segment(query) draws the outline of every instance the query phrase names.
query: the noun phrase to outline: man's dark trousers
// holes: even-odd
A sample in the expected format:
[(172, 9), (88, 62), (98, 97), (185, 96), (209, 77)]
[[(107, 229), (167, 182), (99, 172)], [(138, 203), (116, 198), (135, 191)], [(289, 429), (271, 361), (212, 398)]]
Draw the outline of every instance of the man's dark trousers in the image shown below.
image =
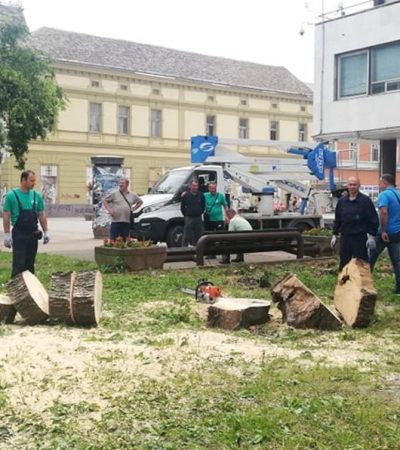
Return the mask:
[(13, 228), (12, 232), (13, 246), (12, 277), (26, 270), (28, 270), (34, 274), (34, 265), (37, 252), (38, 248), (38, 241), (35, 235), (31, 232), (22, 231), (15, 228)]
[(347, 264), (349, 263), (352, 258), (358, 258), (368, 262), (368, 254), (366, 246), (367, 236), (366, 234), (358, 234), (354, 235), (341, 235), (340, 240), (340, 257), (339, 272)]

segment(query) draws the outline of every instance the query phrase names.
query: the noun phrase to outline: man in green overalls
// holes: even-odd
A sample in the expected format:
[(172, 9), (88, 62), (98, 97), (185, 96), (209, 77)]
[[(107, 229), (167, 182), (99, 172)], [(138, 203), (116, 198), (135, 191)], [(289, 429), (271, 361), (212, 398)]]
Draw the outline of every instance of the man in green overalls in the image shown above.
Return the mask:
[(26, 270), (28, 270), (34, 273), (34, 265), (38, 247), (38, 240), (42, 238), (42, 233), (38, 228), (38, 219), (43, 230), (43, 243), (47, 244), (49, 240), (47, 220), (44, 210), (44, 205), (42, 196), (40, 193), (33, 190), (36, 182), (36, 177), (34, 171), (29, 170), (22, 172), (20, 179), (20, 188), (15, 189), (8, 192), (5, 198), (3, 208), (4, 246), (13, 249), (12, 273), (12, 277)]

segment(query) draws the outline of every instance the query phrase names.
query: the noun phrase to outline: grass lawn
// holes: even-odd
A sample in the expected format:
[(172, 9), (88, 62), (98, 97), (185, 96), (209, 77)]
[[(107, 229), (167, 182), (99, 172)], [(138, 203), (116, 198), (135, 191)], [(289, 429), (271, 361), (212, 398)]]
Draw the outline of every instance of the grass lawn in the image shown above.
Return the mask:
[[(232, 332), (206, 328), (204, 324), (205, 307), (180, 291), (179, 287), (194, 287), (199, 279), (206, 278), (221, 286), (225, 295), (269, 299), (269, 290), (258, 286), (260, 278), (274, 282), (291, 270), (326, 303), (332, 303), (337, 264), (283, 264), (278, 266), (244, 265), (220, 268), (145, 272), (138, 274), (103, 274), (103, 317), (98, 328), (81, 328), (56, 325), (26, 326), (18, 325), (0, 325), (0, 449), (63, 449), (68, 450), (157, 449), (400, 449), (400, 299), (391, 294), (394, 282), (390, 265), (384, 260), (374, 273), (378, 296), (376, 314), (370, 327), (362, 330), (347, 329), (331, 332), (291, 329), (280, 323), (280, 312), (273, 305), (271, 322), (255, 329)], [(95, 264), (61, 257), (38, 254), (37, 277), (48, 287), (51, 273), (57, 271), (95, 269)], [(0, 286), (8, 280), (10, 269), (10, 254), (0, 252)]]

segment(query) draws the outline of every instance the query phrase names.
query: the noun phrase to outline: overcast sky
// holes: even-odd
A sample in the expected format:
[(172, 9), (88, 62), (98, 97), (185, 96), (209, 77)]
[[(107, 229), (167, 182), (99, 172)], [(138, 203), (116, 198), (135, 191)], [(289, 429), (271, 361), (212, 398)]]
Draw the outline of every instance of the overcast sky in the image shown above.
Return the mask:
[[(312, 23), (316, 22), (321, 12), (323, 0), (311, 0), (307, 2), (299, 0), (186, 0), (21, 0), (26, 19), (31, 32), (44, 26), (155, 45), (205, 54), (286, 67), (302, 81), (313, 82), (314, 78), (313, 56), (314, 52), (314, 33)], [(337, 10), (339, 4), (352, 5), (357, 1), (324, 0), (325, 11)], [(300, 35), (300, 29), (304, 29), (304, 35)], [(4, 4), (11, 0), (1, 0)]]

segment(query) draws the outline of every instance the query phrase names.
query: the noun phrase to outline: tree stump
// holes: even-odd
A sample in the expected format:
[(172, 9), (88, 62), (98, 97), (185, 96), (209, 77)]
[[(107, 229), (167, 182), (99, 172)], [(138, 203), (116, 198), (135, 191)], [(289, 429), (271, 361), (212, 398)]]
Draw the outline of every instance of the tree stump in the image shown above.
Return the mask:
[(82, 272), (77, 272), (74, 281), (72, 289), (72, 299), (71, 303), (72, 319), (75, 324), (85, 326), (98, 325), (101, 314), (102, 288), (102, 277), (99, 271), (86, 271)]
[(220, 297), (217, 302), (209, 306), (207, 325), (211, 327), (218, 327), (229, 330), (234, 330), (242, 327), (247, 328), (253, 325), (263, 324), (269, 320), (269, 310), (271, 302), (255, 299)]
[(14, 303), (8, 296), (0, 294), (0, 323), (10, 324), (14, 322), (16, 311), (14, 304)]
[(278, 307), (281, 311), (283, 316), (282, 320), (292, 327), (302, 329), (311, 328), (323, 330), (334, 330), (342, 327), (342, 322), (327, 306), (292, 273), (288, 273), (271, 289), (272, 297), (274, 301), (278, 303)]
[(377, 293), (373, 285), (372, 275), (368, 263), (354, 258), (343, 268), (338, 277), (338, 281), (335, 289), (334, 298), (335, 307), (338, 311), (347, 325), (353, 327), (364, 327), (368, 326), (374, 313)]
[(51, 279), (51, 283), (49, 295), (49, 313), (50, 319), (71, 324), (73, 323), (71, 308), (72, 293), (73, 283), (76, 275), (75, 272), (60, 272), (56, 273), (53, 273)]
[(44, 287), (34, 274), (29, 271), (25, 271), (17, 275), (8, 282), (6, 286), (9, 297), (13, 301), (17, 311), (25, 321), (27, 324), (32, 325), (44, 322), (48, 318), (49, 308), (48, 295)]

